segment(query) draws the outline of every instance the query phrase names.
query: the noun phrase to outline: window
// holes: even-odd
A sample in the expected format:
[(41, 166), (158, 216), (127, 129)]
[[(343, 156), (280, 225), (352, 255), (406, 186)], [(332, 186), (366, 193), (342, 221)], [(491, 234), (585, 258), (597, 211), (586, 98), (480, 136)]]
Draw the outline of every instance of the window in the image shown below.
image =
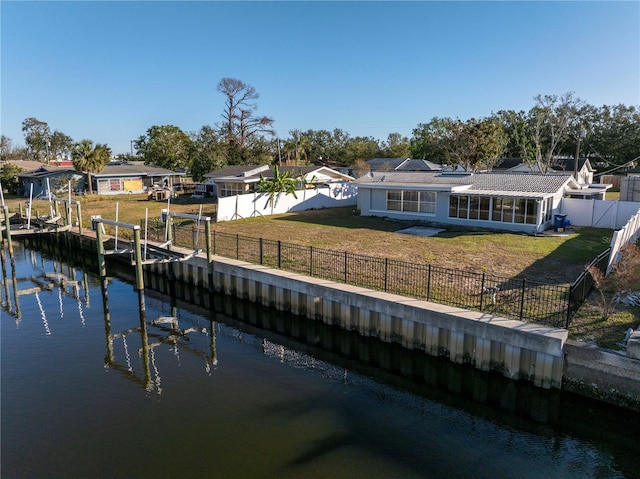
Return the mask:
[(418, 212), (419, 200), (419, 191), (403, 191), (402, 194), (403, 195), (402, 204), (403, 204), (402, 211), (414, 212)]
[(546, 201), (546, 203), (545, 222), (550, 222), (552, 218), (553, 203), (553, 199), (549, 197)]
[(503, 198), (502, 202), (503, 206), (503, 211), (502, 222), (513, 222), (514, 204), (515, 199), (511, 198)]
[(402, 191), (395, 191), (391, 190), (387, 192), (387, 210), (398, 211), (402, 211)]
[(422, 213), (435, 214), (436, 210), (436, 192), (426, 191), (421, 191), (420, 194), (420, 212)]
[(222, 197), (226, 197), (240, 195), (244, 193), (245, 191), (244, 185), (240, 183), (219, 183), (218, 186), (218, 196)]
[(516, 199), (515, 202), (515, 223), (524, 223), (525, 216), (526, 212), (526, 208), (527, 200), (525, 199)]
[(525, 224), (537, 224), (537, 203), (534, 199), (529, 199), (525, 201), (527, 202)]
[(387, 210), (393, 211), (416, 212), (430, 214), (435, 214), (436, 202), (436, 193), (429, 191), (405, 190), (387, 190)]
[(484, 220), (489, 220), (490, 202), (491, 198), (489, 197), (480, 197), (480, 204), (479, 219)]
[(538, 204), (544, 205), (533, 199), (496, 197), (482, 196), (451, 195), (449, 199), (449, 218), (455, 218), (501, 222), (531, 224), (537, 224), (538, 214)]
[(492, 218), (493, 221), (502, 221), (502, 198), (498, 197), (492, 197), (493, 201)]
[(471, 196), (470, 198), (469, 196), (469, 219), (478, 219), (479, 217), (479, 197), (475, 196)]
[(459, 198), (456, 196), (451, 195), (449, 201), (449, 217), (454, 218), (458, 216), (458, 208)]

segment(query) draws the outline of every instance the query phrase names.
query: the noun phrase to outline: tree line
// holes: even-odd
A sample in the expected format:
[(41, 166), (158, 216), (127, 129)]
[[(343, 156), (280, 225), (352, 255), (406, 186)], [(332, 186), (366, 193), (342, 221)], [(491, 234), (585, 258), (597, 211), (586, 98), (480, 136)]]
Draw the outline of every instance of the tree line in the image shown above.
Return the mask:
[[(469, 170), (492, 169), (502, 158), (520, 158), (545, 173), (557, 157), (589, 156), (593, 163), (612, 168), (637, 160), (640, 153), (640, 107), (620, 105), (595, 107), (568, 92), (562, 95), (539, 95), (534, 98), (534, 106), (528, 111), (502, 110), (482, 118), (473, 118), (464, 121), (457, 118), (436, 117), (415, 127), (410, 138), (397, 133), (390, 133), (384, 141), (368, 136), (353, 136), (338, 128), (331, 130), (290, 130), (285, 138), (275, 138), (272, 118), (259, 114), (257, 103), (259, 96), (254, 87), (234, 78), (222, 78), (216, 90), (225, 97), (225, 105), (218, 122), (213, 125), (204, 125), (198, 131), (186, 132), (174, 125), (154, 125), (132, 142), (136, 152), (119, 155), (122, 160), (139, 160), (174, 170), (187, 169), (197, 182), (204, 174), (227, 165), (256, 164), (338, 164), (362, 167), (365, 160), (378, 157), (426, 159), (440, 164), (460, 165)], [(46, 163), (57, 157), (71, 156), (77, 169), (90, 172), (99, 171), (111, 156), (111, 149), (106, 145), (86, 139), (76, 142), (60, 131), (52, 131), (47, 123), (34, 118), (26, 118), (22, 125), (26, 147), (14, 148), (11, 139), (1, 136), (0, 159), (32, 159)]]

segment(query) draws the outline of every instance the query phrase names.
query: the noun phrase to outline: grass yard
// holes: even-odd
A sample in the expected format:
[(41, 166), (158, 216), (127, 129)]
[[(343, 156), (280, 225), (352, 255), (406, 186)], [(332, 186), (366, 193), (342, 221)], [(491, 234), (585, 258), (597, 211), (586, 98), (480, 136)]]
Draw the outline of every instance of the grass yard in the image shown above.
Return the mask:
[[(252, 218), (212, 224), (216, 231), (250, 237), (274, 240), (332, 250), (432, 265), (475, 272), (483, 272), (505, 277), (525, 277), (530, 280), (553, 284), (570, 285), (595, 256), (608, 248), (612, 233), (611, 229), (575, 228), (565, 234), (536, 236), (501, 232), (447, 230), (431, 238), (397, 233), (411, 226), (427, 226), (416, 221), (402, 221), (354, 215), (354, 208), (347, 207)], [(640, 308), (621, 308), (610, 320), (602, 321), (595, 305), (588, 302), (578, 313), (571, 326), (570, 336), (617, 350), (627, 328), (637, 328), (640, 322)], [(159, 218), (161, 210), (168, 207), (166, 202), (148, 201), (145, 195), (107, 197), (99, 196), (75, 198), (81, 202), (84, 228), (89, 228), (91, 214), (114, 220), (117, 202), (119, 221), (138, 224), (148, 212), (149, 218)], [(181, 197), (170, 204), (170, 211), (197, 214), (200, 209), (199, 200)], [(25, 207), (25, 198), (4, 198), (11, 212), (16, 212), (20, 203)], [(215, 202), (205, 202), (202, 206), (202, 215), (215, 215)], [(33, 206), (42, 214), (48, 214), (49, 206), (47, 202), (37, 200)], [(131, 231), (120, 229), (119, 236), (126, 237)]]
[[(525, 277), (530, 280), (553, 284), (570, 284), (593, 258), (608, 247), (612, 233), (610, 229), (578, 228), (559, 236), (534, 236), (513, 233), (482, 231), (445, 231), (433, 237), (425, 237), (397, 233), (409, 227), (424, 224), (414, 221), (402, 221), (355, 215), (351, 206), (237, 220), (230, 222), (215, 223), (213, 227), (216, 231), (244, 236), (281, 241), (331, 250), (360, 254), (476, 272), (483, 272), (505, 277)], [(80, 201), (84, 228), (89, 228), (91, 215), (101, 215), (104, 219), (116, 220), (116, 206), (119, 221), (139, 225), (147, 213), (150, 219), (158, 219), (167, 202), (148, 201), (146, 195), (95, 196), (74, 198)], [(201, 205), (188, 198), (180, 197), (169, 205), (170, 211), (197, 215)], [(19, 203), (26, 209), (26, 200), (22, 198), (4, 198), (12, 213), (18, 211)], [(45, 215), (49, 213), (49, 203), (44, 200), (34, 200), (33, 210)], [(215, 215), (215, 202), (202, 204), (202, 215)], [(130, 230), (120, 228), (118, 235), (124, 238), (131, 237)], [(108, 228), (113, 228), (106, 224), (107, 234), (113, 234)]]
[(531, 280), (556, 284), (570, 284), (593, 258), (608, 247), (612, 231), (604, 229), (582, 228), (561, 236), (533, 236), (521, 234), (481, 231), (446, 231), (432, 237), (425, 237), (396, 233), (403, 229), (421, 224), (414, 221), (400, 221), (374, 217), (354, 216), (352, 208), (336, 208), (264, 217), (259, 217), (215, 224), (216, 231), (246, 236), (276, 240), (334, 250), (425, 264), (430, 263), (438, 266), (510, 277), (517, 276)]

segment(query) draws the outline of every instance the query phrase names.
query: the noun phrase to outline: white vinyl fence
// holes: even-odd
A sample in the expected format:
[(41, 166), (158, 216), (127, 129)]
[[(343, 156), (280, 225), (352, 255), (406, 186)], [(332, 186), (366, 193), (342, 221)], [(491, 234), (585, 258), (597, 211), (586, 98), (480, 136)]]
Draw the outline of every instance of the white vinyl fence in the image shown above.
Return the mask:
[(560, 207), (562, 214), (566, 214), (568, 219), (572, 225), (602, 228), (608, 228), (616, 230), (623, 228), (636, 213), (640, 208), (640, 202), (615, 201), (586, 199), (563, 198)]
[(608, 274), (614, 265), (619, 261), (622, 248), (626, 245), (636, 242), (640, 234), (640, 202), (599, 200), (587, 199), (563, 198), (561, 205), (561, 212), (566, 215), (572, 225), (614, 229), (610, 245), (611, 249), (607, 270)]
[(640, 236), (640, 208), (633, 217), (632, 216), (623, 228), (614, 232), (611, 243), (611, 249), (607, 271), (609, 273), (614, 265), (619, 261), (621, 250), (628, 244), (632, 244), (636, 242)]
[(279, 193), (275, 195), (273, 203), (271, 203), (269, 194), (261, 193), (253, 193), (228, 197), (218, 198), (217, 221), (229, 221), (251, 217), (278, 214), (295, 211), (346, 206), (355, 206), (357, 202), (357, 187), (350, 183), (346, 182), (315, 189), (296, 190), (297, 199), (291, 194)]

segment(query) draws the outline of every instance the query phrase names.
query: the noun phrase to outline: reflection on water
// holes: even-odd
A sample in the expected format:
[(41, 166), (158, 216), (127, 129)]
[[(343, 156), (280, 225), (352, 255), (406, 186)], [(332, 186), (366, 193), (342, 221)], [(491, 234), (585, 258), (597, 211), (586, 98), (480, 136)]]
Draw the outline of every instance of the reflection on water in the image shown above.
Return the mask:
[(544, 391), (379, 342), (304, 319), (294, 317), (157, 278), (148, 278), (160, 291), (134, 291), (131, 285), (114, 278), (99, 278), (86, 273), (92, 266), (76, 255), (67, 263), (17, 245), (15, 262), (3, 256), (2, 307), (2, 477), (427, 477), (431, 478), (482, 477), (635, 477), (638, 417), (552, 391)]

